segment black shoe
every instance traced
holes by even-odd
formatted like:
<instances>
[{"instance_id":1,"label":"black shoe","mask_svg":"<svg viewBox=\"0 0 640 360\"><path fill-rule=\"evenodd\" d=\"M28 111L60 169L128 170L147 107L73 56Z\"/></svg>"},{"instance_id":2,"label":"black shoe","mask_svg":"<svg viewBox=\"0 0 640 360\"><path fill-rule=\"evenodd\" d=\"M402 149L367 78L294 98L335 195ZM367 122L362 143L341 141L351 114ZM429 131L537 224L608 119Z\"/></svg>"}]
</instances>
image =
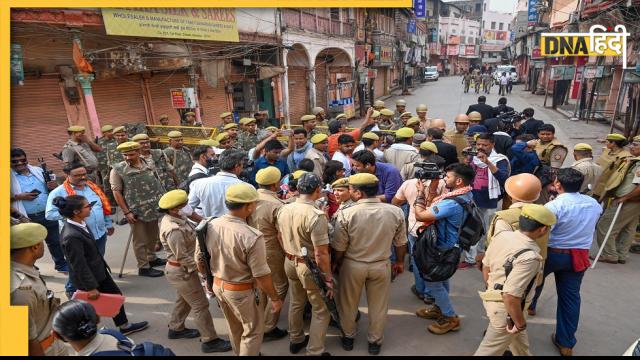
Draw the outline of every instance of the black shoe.
<instances>
[{"instance_id":1,"label":"black shoe","mask_svg":"<svg viewBox=\"0 0 640 360\"><path fill-rule=\"evenodd\" d=\"M369 354L373 355L377 355L380 353L381 349L381 344L371 343L369 343L368 346L368 350Z\"/></svg>"},{"instance_id":2,"label":"black shoe","mask_svg":"<svg viewBox=\"0 0 640 360\"><path fill-rule=\"evenodd\" d=\"M147 321L142 321L144 322L133 323L128 325L124 327L120 327L119 330L122 334L126 336L133 333L141 331L146 329L149 325Z\"/></svg>"},{"instance_id":3,"label":"black shoe","mask_svg":"<svg viewBox=\"0 0 640 360\"><path fill-rule=\"evenodd\" d=\"M306 347L309 341L309 335L306 335L304 341L296 344L292 343L290 343L290 349L289 349L291 354L296 354Z\"/></svg>"},{"instance_id":4,"label":"black shoe","mask_svg":"<svg viewBox=\"0 0 640 360\"><path fill-rule=\"evenodd\" d=\"M151 267L164 266L167 262L167 260L165 259L157 258L154 260L149 262L149 264Z\"/></svg>"},{"instance_id":5,"label":"black shoe","mask_svg":"<svg viewBox=\"0 0 640 360\"><path fill-rule=\"evenodd\" d=\"M618 262L618 264L626 264L626 260L623 260L619 259Z\"/></svg>"},{"instance_id":6,"label":"black shoe","mask_svg":"<svg viewBox=\"0 0 640 360\"><path fill-rule=\"evenodd\" d=\"M288 331L276 327L270 331L266 333L264 333L263 341L268 341L277 340L285 337L288 335Z\"/></svg>"},{"instance_id":7,"label":"black shoe","mask_svg":"<svg viewBox=\"0 0 640 360\"><path fill-rule=\"evenodd\" d=\"M180 331L177 331L169 329L168 334L168 338L171 339L181 339L185 338L187 339L196 338L201 336L200 332L196 329L190 329L186 328Z\"/></svg>"},{"instance_id":8,"label":"black shoe","mask_svg":"<svg viewBox=\"0 0 640 360\"><path fill-rule=\"evenodd\" d=\"M340 339L342 347L345 351L352 351L354 346L354 338L345 337L341 336Z\"/></svg>"},{"instance_id":9,"label":"black shoe","mask_svg":"<svg viewBox=\"0 0 640 360\"><path fill-rule=\"evenodd\" d=\"M151 268L143 268L138 270L138 274L139 276L150 277L160 277L164 275L165 274L161 271Z\"/></svg>"},{"instance_id":10,"label":"black shoe","mask_svg":"<svg viewBox=\"0 0 640 360\"><path fill-rule=\"evenodd\" d=\"M201 349L203 353L226 352L231 351L232 347L230 341L219 338L212 340L201 344Z\"/></svg>"}]
</instances>

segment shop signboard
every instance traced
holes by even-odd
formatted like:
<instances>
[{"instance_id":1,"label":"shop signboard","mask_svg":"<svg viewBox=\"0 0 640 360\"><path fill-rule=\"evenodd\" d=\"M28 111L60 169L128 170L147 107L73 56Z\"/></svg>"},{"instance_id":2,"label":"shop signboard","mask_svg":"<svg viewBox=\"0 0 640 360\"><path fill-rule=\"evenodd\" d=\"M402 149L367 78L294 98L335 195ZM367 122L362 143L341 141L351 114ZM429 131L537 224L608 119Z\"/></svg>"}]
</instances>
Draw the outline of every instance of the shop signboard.
<instances>
[{"instance_id":1,"label":"shop signboard","mask_svg":"<svg viewBox=\"0 0 640 360\"><path fill-rule=\"evenodd\" d=\"M537 24L538 20L538 12L537 8L540 1L541 0L529 0L528 3L528 26L534 26Z\"/></svg>"},{"instance_id":2,"label":"shop signboard","mask_svg":"<svg viewBox=\"0 0 640 360\"><path fill-rule=\"evenodd\" d=\"M191 109L196 107L196 103L195 94L194 88L174 88L170 90L170 94L172 103L172 107L176 109Z\"/></svg>"},{"instance_id":3,"label":"shop signboard","mask_svg":"<svg viewBox=\"0 0 640 360\"><path fill-rule=\"evenodd\" d=\"M16 84L23 85L24 81L23 56L22 47L18 44L11 44L10 57L10 76L11 84Z\"/></svg>"},{"instance_id":4,"label":"shop signboard","mask_svg":"<svg viewBox=\"0 0 640 360\"><path fill-rule=\"evenodd\" d=\"M426 18L426 0L414 0L414 11L416 18Z\"/></svg>"},{"instance_id":5,"label":"shop signboard","mask_svg":"<svg viewBox=\"0 0 640 360\"><path fill-rule=\"evenodd\" d=\"M587 79L602 78L604 70L604 66L585 66L584 71L584 78Z\"/></svg>"},{"instance_id":6,"label":"shop signboard","mask_svg":"<svg viewBox=\"0 0 640 360\"><path fill-rule=\"evenodd\" d=\"M459 53L459 46L457 45L448 45L447 48L447 55L450 56L457 56Z\"/></svg>"}]
</instances>

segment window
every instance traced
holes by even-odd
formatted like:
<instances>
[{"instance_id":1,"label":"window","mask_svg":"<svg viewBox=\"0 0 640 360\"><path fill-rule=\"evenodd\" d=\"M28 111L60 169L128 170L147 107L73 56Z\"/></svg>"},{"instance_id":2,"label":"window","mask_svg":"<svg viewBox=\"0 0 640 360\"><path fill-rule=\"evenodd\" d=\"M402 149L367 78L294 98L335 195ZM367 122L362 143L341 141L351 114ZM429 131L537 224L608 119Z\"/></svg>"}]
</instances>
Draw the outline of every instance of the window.
<instances>
[{"instance_id":1,"label":"window","mask_svg":"<svg viewBox=\"0 0 640 360\"><path fill-rule=\"evenodd\" d=\"M475 12L477 13L481 11L481 4L477 3L475 6Z\"/></svg>"},{"instance_id":2,"label":"window","mask_svg":"<svg viewBox=\"0 0 640 360\"><path fill-rule=\"evenodd\" d=\"M494 30L495 30L496 26L496 22L491 22L491 29Z\"/></svg>"},{"instance_id":3,"label":"window","mask_svg":"<svg viewBox=\"0 0 640 360\"><path fill-rule=\"evenodd\" d=\"M332 20L336 20L339 21L340 19L340 9L338 8L331 8L330 11L330 17Z\"/></svg>"},{"instance_id":4,"label":"window","mask_svg":"<svg viewBox=\"0 0 640 360\"><path fill-rule=\"evenodd\" d=\"M503 30L503 26L504 24L503 23L499 23L499 30Z\"/></svg>"},{"instance_id":5,"label":"window","mask_svg":"<svg viewBox=\"0 0 640 360\"><path fill-rule=\"evenodd\" d=\"M474 42L473 37L468 37L467 44L474 44Z\"/></svg>"},{"instance_id":6,"label":"window","mask_svg":"<svg viewBox=\"0 0 640 360\"><path fill-rule=\"evenodd\" d=\"M508 31L511 31L511 26L509 25L511 25L509 22L508 27Z\"/></svg>"}]
</instances>

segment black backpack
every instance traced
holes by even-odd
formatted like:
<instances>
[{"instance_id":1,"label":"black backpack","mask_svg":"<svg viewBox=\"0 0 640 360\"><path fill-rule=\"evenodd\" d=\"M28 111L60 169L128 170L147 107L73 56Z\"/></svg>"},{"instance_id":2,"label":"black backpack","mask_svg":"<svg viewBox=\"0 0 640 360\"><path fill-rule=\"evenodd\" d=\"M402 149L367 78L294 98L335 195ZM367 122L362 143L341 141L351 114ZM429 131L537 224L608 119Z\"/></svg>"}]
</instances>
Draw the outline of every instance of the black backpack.
<instances>
[{"instance_id":1,"label":"black backpack","mask_svg":"<svg viewBox=\"0 0 640 360\"><path fill-rule=\"evenodd\" d=\"M199 172L190 176L184 181L178 185L177 189L184 190L188 194L190 189L189 188L191 183L199 179L208 177L208 175L200 172Z\"/></svg>"},{"instance_id":2,"label":"black backpack","mask_svg":"<svg viewBox=\"0 0 640 360\"><path fill-rule=\"evenodd\" d=\"M484 225L483 218L473 200L466 202L457 196L451 199L455 201L461 206L462 206L467 216L464 222L458 229L458 245L463 249L467 251L473 246L475 246L486 232Z\"/></svg>"},{"instance_id":3,"label":"black backpack","mask_svg":"<svg viewBox=\"0 0 640 360\"><path fill-rule=\"evenodd\" d=\"M420 227L417 232L418 238L414 246L413 255L418 269L423 279L430 282L435 282L447 280L454 274L457 269L460 259L461 249L457 244L452 248L445 250L440 250L437 246L437 229L435 223L425 226Z\"/></svg>"}]
</instances>

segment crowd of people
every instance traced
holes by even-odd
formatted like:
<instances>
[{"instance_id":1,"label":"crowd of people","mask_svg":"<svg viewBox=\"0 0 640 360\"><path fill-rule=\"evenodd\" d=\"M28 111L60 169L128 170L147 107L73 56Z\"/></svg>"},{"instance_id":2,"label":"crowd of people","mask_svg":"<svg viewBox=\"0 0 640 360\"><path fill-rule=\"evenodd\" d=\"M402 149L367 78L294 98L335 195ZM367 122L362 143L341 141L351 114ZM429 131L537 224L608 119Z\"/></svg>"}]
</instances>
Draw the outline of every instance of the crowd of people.
<instances>
[{"instance_id":1,"label":"crowd of people","mask_svg":"<svg viewBox=\"0 0 640 360\"><path fill-rule=\"evenodd\" d=\"M516 115L503 97L494 108L481 95L466 113L455 116L453 129L447 129L445 120L427 118L427 105L418 105L415 118L400 99L393 111L377 100L357 129L349 130L345 114L329 120L321 107L302 117L300 128L280 130L251 117L235 122L231 113L220 114L223 125L215 139L202 140L195 146L185 146L181 131L168 132L168 147L144 133L129 135L124 127L104 126L97 143L90 140L81 126L68 127L69 139L62 151L65 179L59 184L42 168L30 165L23 149L11 149L11 300L14 305L29 305L29 354L62 355L72 350L81 355L135 350L126 335L147 329L148 322L129 322L122 306L113 320L118 330L98 330L99 317L88 304L73 299L61 306L40 275L36 263L43 255L45 242L58 271L69 275L64 289L70 300L77 290L87 291L92 301L104 294L121 294L104 257L116 212L129 224L139 277L164 277L177 293L168 326L168 339L200 338L203 353L232 351L237 355L260 355L261 343L288 337L291 354L324 355L327 330L330 325L341 329L340 344L347 351L353 350L360 297L365 292L368 309L368 352L373 355L381 353L389 304L390 282L404 272L407 259L415 282L409 290L426 304L415 315L434 321L426 329L439 336L463 327L449 293L454 270L480 268L487 290L480 294L490 322L475 355L530 355L526 318L534 316L546 275L554 273L558 300L556 330L551 338L561 355L572 355L580 312L580 288L594 237L603 249L599 262L625 264L630 253L640 250L633 243L640 212L640 135L630 140L619 134L608 134L606 151L596 160L588 143L573 146L574 163L563 168L570 149L556 138L554 126L535 119L532 107ZM425 249L456 254L453 273L439 280L427 275L421 253ZM219 304L229 328L229 341L218 337L208 308L211 297ZM459 240L470 225L477 219L479 242L464 247ZM277 328L285 297L289 296L288 329ZM185 319L192 313L198 329L185 328ZM304 330L304 318L311 318L308 335ZM186 125L199 126L190 114Z\"/></svg>"}]
</instances>

